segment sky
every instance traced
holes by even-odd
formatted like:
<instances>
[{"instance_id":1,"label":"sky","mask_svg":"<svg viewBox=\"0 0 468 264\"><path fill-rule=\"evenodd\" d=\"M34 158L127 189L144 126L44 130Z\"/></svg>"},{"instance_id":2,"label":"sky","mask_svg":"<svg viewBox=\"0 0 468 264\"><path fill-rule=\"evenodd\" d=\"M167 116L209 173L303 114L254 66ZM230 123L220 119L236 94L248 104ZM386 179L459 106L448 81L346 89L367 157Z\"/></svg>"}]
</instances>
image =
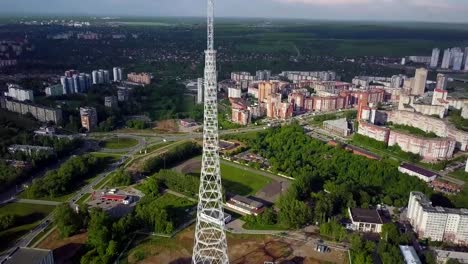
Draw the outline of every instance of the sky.
<instances>
[{"instance_id":1,"label":"sky","mask_svg":"<svg viewBox=\"0 0 468 264\"><path fill-rule=\"evenodd\" d=\"M468 22L468 0L216 0L216 15L223 17L289 18L321 19L334 20L378 20L452 22ZM0 0L0 14L42 14L87 15L140 16L205 16L206 0Z\"/></svg>"}]
</instances>

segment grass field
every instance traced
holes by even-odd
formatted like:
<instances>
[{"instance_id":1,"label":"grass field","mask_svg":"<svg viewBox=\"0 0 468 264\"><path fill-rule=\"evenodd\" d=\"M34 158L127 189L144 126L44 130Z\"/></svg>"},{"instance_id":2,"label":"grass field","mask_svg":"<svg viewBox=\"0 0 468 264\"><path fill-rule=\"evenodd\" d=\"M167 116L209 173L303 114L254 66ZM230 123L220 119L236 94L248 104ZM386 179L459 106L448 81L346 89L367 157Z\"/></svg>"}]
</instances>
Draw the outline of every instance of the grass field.
<instances>
[{"instance_id":1,"label":"grass field","mask_svg":"<svg viewBox=\"0 0 468 264\"><path fill-rule=\"evenodd\" d=\"M138 144L138 140L130 138L124 138L116 137L118 138L113 138L104 140L101 144L101 145L103 148L112 149L123 149L133 147L137 145Z\"/></svg>"},{"instance_id":2,"label":"grass field","mask_svg":"<svg viewBox=\"0 0 468 264\"><path fill-rule=\"evenodd\" d=\"M177 227L190 219L192 216L187 213L188 210L196 206L196 203L187 199L173 195L173 194L166 193L157 198L158 203L164 208L166 209L169 215L175 222L175 227Z\"/></svg>"},{"instance_id":3,"label":"grass field","mask_svg":"<svg viewBox=\"0 0 468 264\"><path fill-rule=\"evenodd\" d=\"M241 169L225 164L221 164L221 172L223 184L228 191L231 192L242 195L252 195L268 184L272 181L270 179L251 172L246 169L245 170Z\"/></svg>"},{"instance_id":4,"label":"grass field","mask_svg":"<svg viewBox=\"0 0 468 264\"><path fill-rule=\"evenodd\" d=\"M468 172L465 172L464 169L459 169L449 174L448 176L458 179L463 181L468 182Z\"/></svg>"},{"instance_id":5,"label":"grass field","mask_svg":"<svg viewBox=\"0 0 468 264\"><path fill-rule=\"evenodd\" d=\"M17 218L13 227L6 230L0 232L0 240L3 243L0 243L0 252L6 249L19 238L30 230L37 226L41 220L54 210L54 206L44 205L29 204L17 203L10 203L0 207L0 215L12 214Z\"/></svg>"}]
</instances>

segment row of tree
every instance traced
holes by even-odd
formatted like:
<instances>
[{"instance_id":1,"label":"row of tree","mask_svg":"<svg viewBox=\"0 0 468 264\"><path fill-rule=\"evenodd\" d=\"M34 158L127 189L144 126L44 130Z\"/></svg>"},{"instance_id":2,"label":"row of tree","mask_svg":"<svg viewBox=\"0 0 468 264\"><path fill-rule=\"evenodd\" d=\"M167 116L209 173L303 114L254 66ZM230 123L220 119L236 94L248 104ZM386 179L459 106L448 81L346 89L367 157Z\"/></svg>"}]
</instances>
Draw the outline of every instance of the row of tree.
<instances>
[{"instance_id":1,"label":"row of tree","mask_svg":"<svg viewBox=\"0 0 468 264\"><path fill-rule=\"evenodd\" d=\"M67 194L76 189L76 185L79 184L98 170L98 168L101 168L105 160L92 155L84 155L71 158L65 162L56 170L48 171L43 178L34 180L32 184L27 191L27 195L32 198L51 197L56 197Z\"/></svg>"},{"instance_id":2,"label":"row of tree","mask_svg":"<svg viewBox=\"0 0 468 264\"><path fill-rule=\"evenodd\" d=\"M149 174L157 172L162 169L169 168L174 165L178 163L186 160L193 157L201 154L201 147L197 143L193 142L186 142L179 145L158 156L148 159L144 164L142 169L145 174Z\"/></svg>"}]
</instances>

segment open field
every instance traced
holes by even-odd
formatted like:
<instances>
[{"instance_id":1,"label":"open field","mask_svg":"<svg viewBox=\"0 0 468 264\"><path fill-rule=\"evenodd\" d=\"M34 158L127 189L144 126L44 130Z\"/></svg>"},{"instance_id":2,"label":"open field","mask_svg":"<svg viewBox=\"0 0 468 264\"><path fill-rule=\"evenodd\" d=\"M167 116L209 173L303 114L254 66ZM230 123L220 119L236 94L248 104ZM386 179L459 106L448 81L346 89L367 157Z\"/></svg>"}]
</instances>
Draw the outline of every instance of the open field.
<instances>
[{"instance_id":1,"label":"open field","mask_svg":"<svg viewBox=\"0 0 468 264\"><path fill-rule=\"evenodd\" d=\"M43 218L53 211L54 207L55 206L33 204L15 203L10 203L0 207L0 215L5 215L10 214L16 216L16 220L14 226L4 231L0 232L0 241L3 241L0 244L0 251L4 250L16 240L29 231L37 226Z\"/></svg>"},{"instance_id":2,"label":"open field","mask_svg":"<svg viewBox=\"0 0 468 264\"><path fill-rule=\"evenodd\" d=\"M138 140L131 138L122 138L118 137L116 138L112 138L104 140L101 144L101 145L103 148L112 149L124 149L136 146L138 144Z\"/></svg>"},{"instance_id":3,"label":"open field","mask_svg":"<svg viewBox=\"0 0 468 264\"><path fill-rule=\"evenodd\" d=\"M460 169L459 169L449 174L448 176L464 181L465 181L466 184L468 181L468 172L465 172L464 168Z\"/></svg>"},{"instance_id":4,"label":"open field","mask_svg":"<svg viewBox=\"0 0 468 264\"><path fill-rule=\"evenodd\" d=\"M191 216L186 212L197 205L194 202L184 198L173 195L173 194L166 193L156 199L161 206L167 210L169 215L175 220L175 226L176 228L182 224L186 221L190 220Z\"/></svg>"},{"instance_id":5,"label":"open field","mask_svg":"<svg viewBox=\"0 0 468 264\"><path fill-rule=\"evenodd\" d=\"M221 163L221 170L222 182L225 189L229 192L242 195L253 195L265 186L272 182L272 180L266 177L253 173L250 171L241 169L227 164ZM201 157L196 157L198 158L191 159L183 163L176 167L176 170L182 173L189 174L199 175L201 168Z\"/></svg>"},{"instance_id":6,"label":"open field","mask_svg":"<svg viewBox=\"0 0 468 264\"><path fill-rule=\"evenodd\" d=\"M316 253L309 243L295 241L278 238L270 236L256 235L235 235L227 233L230 263L237 264L257 264L266 261L293 261L289 263L317 264L326 262L329 263L346 263L346 253L334 251L324 254ZM175 238L143 237L137 238L132 244L129 251L124 254L120 263L156 263L189 264L191 260L191 255L193 243L193 237L194 229L191 227L178 234Z\"/></svg>"},{"instance_id":7,"label":"open field","mask_svg":"<svg viewBox=\"0 0 468 264\"><path fill-rule=\"evenodd\" d=\"M58 231L56 229L36 246L37 248L48 249L53 250L54 257L55 259L55 263L78 263L82 253L80 250L85 244L87 239L87 233L83 233L72 236L64 239L60 238Z\"/></svg>"}]
</instances>

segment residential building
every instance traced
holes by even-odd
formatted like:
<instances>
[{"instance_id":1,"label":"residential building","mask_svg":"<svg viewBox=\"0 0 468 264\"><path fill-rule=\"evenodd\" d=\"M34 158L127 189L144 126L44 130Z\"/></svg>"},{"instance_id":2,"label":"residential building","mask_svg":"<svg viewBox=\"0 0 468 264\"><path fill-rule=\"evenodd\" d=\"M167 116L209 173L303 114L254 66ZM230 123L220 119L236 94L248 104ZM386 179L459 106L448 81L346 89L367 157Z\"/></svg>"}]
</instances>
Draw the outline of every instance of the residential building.
<instances>
[{"instance_id":1,"label":"residential building","mask_svg":"<svg viewBox=\"0 0 468 264\"><path fill-rule=\"evenodd\" d=\"M119 102L124 102L130 99L130 93L131 89L130 88L122 87L118 87L117 94L117 98Z\"/></svg>"},{"instance_id":2,"label":"residential building","mask_svg":"<svg viewBox=\"0 0 468 264\"><path fill-rule=\"evenodd\" d=\"M465 50L464 66L464 70L467 71L468 71L468 47L466 47Z\"/></svg>"},{"instance_id":3,"label":"residential building","mask_svg":"<svg viewBox=\"0 0 468 264\"><path fill-rule=\"evenodd\" d=\"M345 137L349 136L351 133L351 129L349 128L349 124L346 118L340 118L342 119L332 120L328 120L323 122L323 128L335 134Z\"/></svg>"},{"instance_id":4,"label":"residential building","mask_svg":"<svg viewBox=\"0 0 468 264\"><path fill-rule=\"evenodd\" d=\"M202 104L204 101L204 96L203 98L204 91L204 87L203 78L198 78L197 81L197 102L198 104Z\"/></svg>"},{"instance_id":5,"label":"residential building","mask_svg":"<svg viewBox=\"0 0 468 264\"><path fill-rule=\"evenodd\" d=\"M97 127L98 123L97 112L95 108L93 107L80 107L80 114L82 127L86 128L88 132L92 131L93 130Z\"/></svg>"},{"instance_id":6,"label":"residential building","mask_svg":"<svg viewBox=\"0 0 468 264\"><path fill-rule=\"evenodd\" d=\"M118 97L112 96L107 96L105 97L104 98L104 105L109 108L116 108L118 107L117 98Z\"/></svg>"},{"instance_id":7,"label":"residential building","mask_svg":"<svg viewBox=\"0 0 468 264\"><path fill-rule=\"evenodd\" d=\"M415 77L414 78L414 83L411 92L412 95L423 95L425 91L426 84L428 72L427 69L423 68L418 68L420 69L416 69Z\"/></svg>"},{"instance_id":8,"label":"residential building","mask_svg":"<svg viewBox=\"0 0 468 264\"><path fill-rule=\"evenodd\" d=\"M430 239L433 241L446 241L458 244L466 244L468 241L468 209L458 209L439 207L441 206L434 207L429 199L422 192L411 192L408 205L407 216L415 231L421 239L426 238Z\"/></svg>"},{"instance_id":9,"label":"residential building","mask_svg":"<svg viewBox=\"0 0 468 264\"><path fill-rule=\"evenodd\" d=\"M240 87L232 87L228 88L228 98L241 98L242 94Z\"/></svg>"},{"instance_id":10,"label":"residential building","mask_svg":"<svg viewBox=\"0 0 468 264\"><path fill-rule=\"evenodd\" d=\"M437 80L436 89L445 90L446 90L447 83L447 79L446 75L442 74L439 73L437 76Z\"/></svg>"},{"instance_id":11,"label":"residential building","mask_svg":"<svg viewBox=\"0 0 468 264\"><path fill-rule=\"evenodd\" d=\"M248 109L244 109L232 108L232 122L235 123L242 125L248 125L250 122L250 112Z\"/></svg>"},{"instance_id":12,"label":"residential building","mask_svg":"<svg viewBox=\"0 0 468 264\"><path fill-rule=\"evenodd\" d=\"M258 202L246 197L238 195L236 195L232 197L226 202L226 206L244 214L248 215L252 215L256 216L260 214L264 211L264 207L263 203Z\"/></svg>"},{"instance_id":13,"label":"residential building","mask_svg":"<svg viewBox=\"0 0 468 264\"><path fill-rule=\"evenodd\" d=\"M441 66L442 69L449 69L449 68L451 65L452 58L451 57L451 50L449 49L445 49L444 52L443 58Z\"/></svg>"},{"instance_id":14,"label":"residential building","mask_svg":"<svg viewBox=\"0 0 468 264\"><path fill-rule=\"evenodd\" d=\"M4 259L0 264L23 264L27 263L32 264L55 264L52 250L44 249L32 248L22 247L18 247L10 253Z\"/></svg>"},{"instance_id":15,"label":"residential building","mask_svg":"<svg viewBox=\"0 0 468 264\"><path fill-rule=\"evenodd\" d=\"M28 154L28 155L32 155L34 153L44 153L53 154L55 153L53 148L51 147L40 146L26 145L12 145L8 147L8 151L13 154L18 152L22 152Z\"/></svg>"},{"instance_id":16,"label":"residential building","mask_svg":"<svg viewBox=\"0 0 468 264\"><path fill-rule=\"evenodd\" d=\"M271 71L269 70L259 70L257 71L256 72L256 77L255 79L259 81L269 81L271 77Z\"/></svg>"},{"instance_id":17,"label":"residential building","mask_svg":"<svg viewBox=\"0 0 468 264\"><path fill-rule=\"evenodd\" d=\"M434 48L432 52L432 55L430 65L431 68L437 68L439 60L440 53L440 49L436 48Z\"/></svg>"},{"instance_id":18,"label":"residential building","mask_svg":"<svg viewBox=\"0 0 468 264\"><path fill-rule=\"evenodd\" d=\"M288 102L292 104L293 106L294 111L300 111L304 110L305 106L305 94L300 92L293 92L288 95Z\"/></svg>"},{"instance_id":19,"label":"residential building","mask_svg":"<svg viewBox=\"0 0 468 264\"><path fill-rule=\"evenodd\" d=\"M379 141L388 142L388 140L390 133L390 129L385 127L378 126L364 121L360 121L359 123L359 127L357 133L374 139Z\"/></svg>"},{"instance_id":20,"label":"residential building","mask_svg":"<svg viewBox=\"0 0 468 264\"><path fill-rule=\"evenodd\" d=\"M98 69L100 70L94 70L92 73L92 80L93 84L100 84L109 83L110 81L110 75L108 70Z\"/></svg>"},{"instance_id":21,"label":"residential building","mask_svg":"<svg viewBox=\"0 0 468 264\"><path fill-rule=\"evenodd\" d=\"M23 102L24 101L34 101L34 97L33 92L32 90L24 89L18 85L14 84L9 84L8 87L8 92L5 93L5 96L11 97L12 99Z\"/></svg>"},{"instance_id":22,"label":"residential building","mask_svg":"<svg viewBox=\"0 0 468 264\"><path fill-rule=\"evenodd\" d=\"M400 250L403 256L404 260L406 264L422 264L421 260L420 259L413 246L401 245L399 245Z\"/></svg>"},{"instance_id":23,"label":"residential building","mask_svg":"<svg viewBox=\"0 0 468 264\"><path fill-rule=\"evenodd\" d=\"M451 251L438 249L434 250L436 257L436 259L437 263L444 264L448 262L450 260L455 260L462 264L468 264L468 252Z\"/></svg>"},{"instance_id":24,"label":"residential building","mask_svg":"<svg viewBox=\"0 0 468 264\"><path fill-rule=\"evenodd\" d=\"M398 145L403 151L412 153L416 154L420 156L424 159L433 161L438 160L444 160L448 159L452 157L456 146L456 141L452 139L448 138L428 138L422 137L415 135L394 130L391 130L389 135L388 142L388 146L393 146Z\"/></svg>"},{"instance_id":25,"label":"residential building","mask_svg":"<svg viewBox=\"0 0 468 264\"><path fill-rule=\"evenodd\" d=\"M65 72L66 75L61 77L61 84L63 88L62 94L71 94L84 92L88 90L91 86L93 81L92 78L90 74L78 73L74 73L78 71L72 71L74 72L70 71ZM68 76L72 74L74 75L70 76ZM93 75L94 77L94 72Z\"/></svg>"},{"instance_id":26,"label":"residential building","mask_svg":"<svg viewBox=\"0 0 468 264\"><path fill-rule=\"evenodd\" d=\"M232 72L231 75L231 80L233 80L239 82L245 80L249 81L253 81L255 80L255 76L253 76L248 72Z\"/></svg>"},{"instance_id":27,"label":"residential building","mask_svg":"<svg viewBox=\"0 0 468 264\"><path fill-rule=\"evenodd\" d=\"M458 47L451 49L451 57L453 68L453 70L458 70L456 71L462 70L464 54L462 50Z\"/></svg>"},{"instance_id":28,"label":"residential building","mask_svg":"<svg viewBox=\"0 0 468 264\"><path fill-rule=\"evenodd\" d=\"M26 102L20 102L6 98L0 97L0 103L1 107L9 111L19 113L24 115L28 113L32 114L36 119L42 122L47 122L51 121L57 124L61 124L63 119L62 114L62 110L33 104Z\"/></svg>"},{"instance_id":29,"label":"residential building","mask_svg":"<svg viewBox=\"0 0 468 264\"><path fill-rule=\"evenodd\" d=\"M113 80L114 82L118 82L123 80L123 73L122 68L118 67L114 67L113 70Z\"/></svg>"},{"instance_id":30,"label":"residential building","mask_svg":"<svg viewBox=\"0 0 468 264\"><path fill-rule=\"evenodd\" d=\"M151 81L152 77L150 73L142 72L144 73L138 73L132 72L127 75L127 79L132 82L142 84L147 85L151 84Z\"/></svg>"},{"instance_id":31,"label":"residential building","mask_svg":"<svg viewBox=\"0 0 468 264\"><path fill-rule=\"evenodd\" d=\"M276 94L279 90L279 86L277 82L273 82L267 81L269 82L260 82L258 85L258 102L261 103L266 102L272 94Z\"/></svg>"},{"instance_id":32,"label":"residential building","mask_svg":"<svg viewBox=\"0 0 468 264\"><path fill-rule=\"evenodd\" d=\"M352 208L348 208L349 216L350 216L351 224L347 226L349 229L360 232L381 233L384 222L380 212L376 209Z\"/></svg>"},{"instance_id":33,"label":"residential building","mask_svg":"<svg viewBox=\"0 0 468 264\"><path fill-rule=\"evenodd\" d=\"M399 166L398 170L403 173L407 174L411 176L414 176L426 182L431 182L435 180L438 176L438 174L429 170L420 167L412 164L406 163L404 163Z\"/></svg>"},{"instance_id":34,"label":"residential building","mask_svg":"<svg viewBox=\"0 0 468 264\"><path fill-rule=\"evenodd\" d=\"M408 61L423 64L430 64L432 60L432 57L426 56L409 56L408 59Z\"/></svg>"}]
</instances>

